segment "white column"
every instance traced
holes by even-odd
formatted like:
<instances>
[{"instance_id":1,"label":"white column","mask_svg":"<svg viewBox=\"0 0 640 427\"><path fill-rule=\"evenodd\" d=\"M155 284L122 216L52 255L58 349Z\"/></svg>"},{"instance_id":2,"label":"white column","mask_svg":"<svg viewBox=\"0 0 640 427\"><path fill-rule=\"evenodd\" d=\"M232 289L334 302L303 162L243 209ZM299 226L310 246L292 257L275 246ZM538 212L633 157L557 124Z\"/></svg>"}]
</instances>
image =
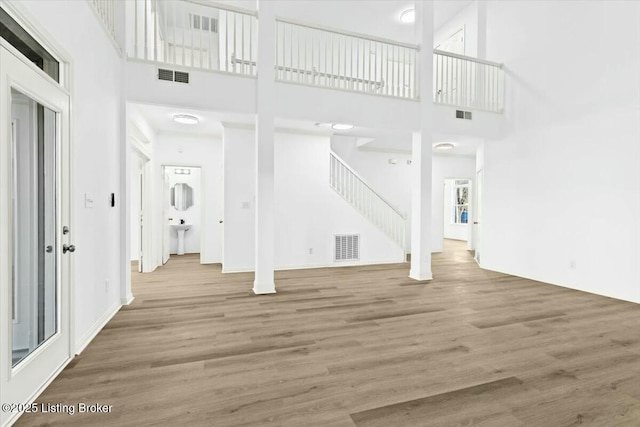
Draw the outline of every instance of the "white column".
<instances>
[{"instance_id":1,"label":"white column","mask_svg":"<svg viewBox=\"0 0 640 427\"><path fill-rule=\"evenodd\" d=\"M275 65L275 2L264 0L258 0L259 23L258 28L258 39L256 106L256 164L255 239L255 275L253 291L257 294L264 294L275 293L274 266L275 232L274 197L274 145Z\"/></svg>"},{"instance_id":2,"label":"white column","mask_svg":"<svg viewBox=\"0 0 640 427\"><path fill-rule=\"evenodd\" d=\"M432 280L431 263L431 252L432 188L433 90L433 1L416 1L416 36L421 49L419 57L418 69L420 104L420 129L413 133L412 148L412 211L411 264L409 277L418 280Z\"/></svg>"}]
</instances>

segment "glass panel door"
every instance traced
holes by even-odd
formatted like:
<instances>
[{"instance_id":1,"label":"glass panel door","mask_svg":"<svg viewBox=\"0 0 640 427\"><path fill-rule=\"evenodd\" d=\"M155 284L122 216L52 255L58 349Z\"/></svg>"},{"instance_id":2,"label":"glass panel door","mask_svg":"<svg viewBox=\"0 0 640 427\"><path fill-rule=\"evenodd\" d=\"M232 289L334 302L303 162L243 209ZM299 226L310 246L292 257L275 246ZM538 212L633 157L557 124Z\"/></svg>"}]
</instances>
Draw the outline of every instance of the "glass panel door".
<instances>
[{"instance_id":1,"label":"glass panel door","mask_svg":"<svg viewBox=\"0 0 640 427\"><path fill-rule=\"evenodd\" d=\"M56 113L15 89L11 89L12 144L13 162L13 223L12 308L13 330L12 367L16 365L59 330L56 320L57 281L56 206Z\"/></svg>"}]
</instances>

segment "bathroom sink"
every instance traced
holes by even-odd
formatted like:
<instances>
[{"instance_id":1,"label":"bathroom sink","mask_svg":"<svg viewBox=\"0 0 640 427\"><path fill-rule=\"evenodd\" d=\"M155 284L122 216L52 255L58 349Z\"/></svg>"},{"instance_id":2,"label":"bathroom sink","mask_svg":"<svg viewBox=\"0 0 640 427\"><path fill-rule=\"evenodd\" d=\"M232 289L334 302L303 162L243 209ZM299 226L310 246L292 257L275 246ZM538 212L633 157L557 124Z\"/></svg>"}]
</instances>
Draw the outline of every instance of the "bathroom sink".
<instances>
[{"instance_id":1,"label":"bathroom sink","mask_svg":"<svg viewBox=\"0 0 640 427\"><path fill-rule=\"evenodd\" d=\"M177 235L178 242L177 255L185 255L185 232L190 229L191 225L189 224L171 224L171 227L176 231Z\"/></svg>"},{"instance_id":2,"label":"bathroom sink","mask_svg":"<svg viewBox=\"0 0 640 427\"><path fill-rule=\"evenodd\" d=\"M185 231L189 230L191 226L191 224L171 224L171 226L174 230L179 231L177 230Z\"/></svg>"}]
</instances>

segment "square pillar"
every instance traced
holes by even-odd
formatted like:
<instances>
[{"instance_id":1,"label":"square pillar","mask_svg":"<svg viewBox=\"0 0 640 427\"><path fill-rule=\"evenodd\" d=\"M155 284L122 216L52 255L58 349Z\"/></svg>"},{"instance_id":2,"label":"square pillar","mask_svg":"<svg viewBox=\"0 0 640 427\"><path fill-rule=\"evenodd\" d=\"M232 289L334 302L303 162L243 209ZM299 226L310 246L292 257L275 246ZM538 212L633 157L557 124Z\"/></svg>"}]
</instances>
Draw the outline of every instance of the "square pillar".
<instances>
[{"instance_id":1,"label":"square pillar","mask_svg":"<svg viewBox=\"0 0 640 427\"><path fill-rule=\"evenodd\" d=\"M413 133L412 144L412 208L411 255L410 277L417 280L432 280L431 262L432 214L432 162L433 118L433 19L434 10L432 1L415 1L416 19L415 24L417 41L421 48L418 65L418 73L420 104L420 128Z\"/></svg>"},{"instance_id":2,"label":"square pillar","mask_svg":"<svg viewBox=\"0 0 640 427\"><path fill-rule=\"evenodd\" d=\"M273 1L259 0L258 5L259 12L256 99L256 124L255 128L256 176L255 225L255 274L253 290L255 294L268 294L276 292L274 276L275 264L275 243L274 168L274 133L275 75L275 6Z\"/></svg>"}]
</instances>

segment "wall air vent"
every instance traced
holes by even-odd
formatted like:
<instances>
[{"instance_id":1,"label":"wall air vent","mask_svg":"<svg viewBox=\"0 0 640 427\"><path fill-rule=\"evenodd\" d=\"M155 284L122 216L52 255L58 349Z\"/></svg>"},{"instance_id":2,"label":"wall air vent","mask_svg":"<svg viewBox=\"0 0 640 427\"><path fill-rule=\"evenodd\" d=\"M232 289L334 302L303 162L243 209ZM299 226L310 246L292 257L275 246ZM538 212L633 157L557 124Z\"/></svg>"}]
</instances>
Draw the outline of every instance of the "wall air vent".
<instances>
[{"instance_id":1,"label":"wall air vent","mask_svg":"<svg viewBox=\"0 0 640 427\"><path fill-rule=\"evenodd\" d=\"M472 120L472 112L468 111L456 110L456 118L459 119L463 119Z\"/></svg>"},{"instance_id":2,"label":"wall air vent","mask_svg":"<svg viewBox=\"0 0 640 427\"><path fill-rule=\"evenodd\" d=\"M189 83L189 73L177 71L175 71L175 82L184 83Z\"/></svg>"},{"instance_id":3,"label":"wall air vent","mask_svg":"<svg viewBox=\"0 0 640 427\"><path fill-rule=\"evenodd\" d=\"M189 83L189 73L185 72L169 70L170 69L158 69L158 79L166 81L173 81L181 83Z\"/></svg>"},{"instance_id":4,"label":"wall air vent","mask_svg":"<svg viewBox=\"0 0 640 427\"><path fill-rule=\"evenodd\" d=\"M191 17L192 29L198 30L209 31L213 33L218 33L218 18L209 18L209 17L192 14Z\"/></svg>"},{"instance_id":5,"label":"wall air vent","mask_svg":"<svg viewBox=\"0 0 640 427\"><path fill-rule=\"evenodd\" d=\"M169 81L173 81L174 77L174 73L173 70L163 69L159 69L158 72L158 79L161 80Z\"/></svg>"},{"instance_id":6,"label":"wall air vent","mask_svg":"<svg viewBox=\"0 0 640 427\"><path fill-rule=\"evenodd\" d=\"M335 254L334 261L340 261L359 260L359 254L360 250L359 246L359 235L335 235Z\"/></svg>"}]
</instances>

